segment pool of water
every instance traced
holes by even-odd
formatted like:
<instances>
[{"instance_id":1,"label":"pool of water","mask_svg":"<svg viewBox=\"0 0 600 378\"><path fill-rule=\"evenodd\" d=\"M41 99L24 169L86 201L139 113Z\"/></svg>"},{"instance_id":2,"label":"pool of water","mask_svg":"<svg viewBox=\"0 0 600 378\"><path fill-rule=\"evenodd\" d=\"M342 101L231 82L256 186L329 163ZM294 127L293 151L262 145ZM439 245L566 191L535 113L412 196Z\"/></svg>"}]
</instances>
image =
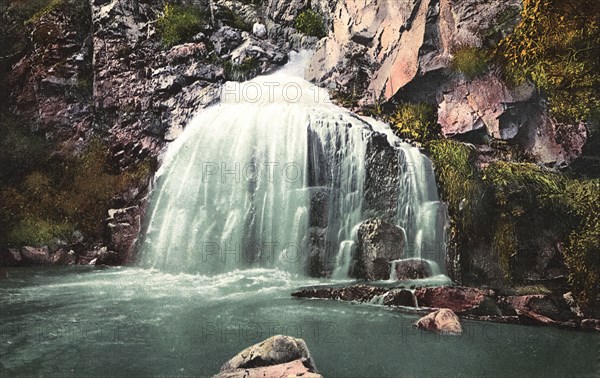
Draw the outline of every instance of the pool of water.
<instances>
[{"instance_id":1,"label":"pool of water","mask_svg":"<svg viewBox=\"0 0 600 378\"><path fill-rule=\"evenodd\" d=\"M463 336L442 336L413 329L412 324L419 316L405 314L396 309L363 304L292 298L289 293L301 286L340 282L310 279L275 270L260 269L232 272L212 277L183 274L173 275L147 269L133 268L54 267L50 268L20 268L0 270L0 375L69 376L128 376L209 377L218 372L221 365L244 348L275 334L284 334L301 337L306 341L320 371L326 377L375 377L486 376L495 377L518 376L558 377L569 376L598 376L600 340L598 334L543 327L533 327L465 321Z\"/></svg>"}]
</instances>

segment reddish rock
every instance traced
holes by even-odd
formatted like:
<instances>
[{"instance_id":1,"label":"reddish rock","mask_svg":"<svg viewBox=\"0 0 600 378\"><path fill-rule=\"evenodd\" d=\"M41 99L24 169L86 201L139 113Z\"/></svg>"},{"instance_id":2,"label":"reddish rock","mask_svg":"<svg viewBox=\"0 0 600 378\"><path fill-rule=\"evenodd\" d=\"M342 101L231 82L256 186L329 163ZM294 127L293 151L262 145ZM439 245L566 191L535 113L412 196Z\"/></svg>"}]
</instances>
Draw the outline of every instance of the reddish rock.
<instances>
[{"instance_id":1,"label":"reddish rock","mask_svg":"<svg viewBox=\"0 0 600 378\"><path fill-rule=\"evenodd\" d=\"M421 318L414 324L417 328L446 334L462 334L462 328L459 317L450 309L443 308L433 312Z\"/></svg>"},{"instance_id":2,"label":"reddish rock","mask_svg":"<svg viewBox=\"0 0 600 378\"><path fill-rule=\"evenodd\" d=\"M216 378L263 378L267 377L272 378L288 378L292 377L313 378L323 378L320 374L312 372L303 364L302 360L296 360L291 362L272 366L251 368L249 369L238 369L231 371L223 372L213 377Z\"/></svg>"},{"instance_id":3,"label":"reddish rock","mask_svg":"<svg viewBox=\"0 0 600 378\"><path fill-rule=\"evenodd\" d=\"M522 296L510 296L505 298L504 301L514 309L519 315L523 315L543 323L550 323L545 319L549 319L553 321L560 320L566 320L574 314L570 313L566 316L552 299L545 295L524 295Z\"/></svg>"},{"instance_id":4,"label":"reddish rock","mask_svg":"<svg viewBox=\"0 0 600 378\"><path fill-rule=\"evenodd\" d=\"M447 308L457 313L464 313L468 312L480 315L492 315L499 314L499 310L492 305L492 300L488 297L493 296L493 292L481 290L476 288L443 286L445 287L435 287L419 288L415 290L415 294L419 307L443 308Z\"/></svg>"},{"instance_id":5,"label":"reddish rock","mask_svg":"<svg viewBox=\"0 0 600 378\"><path fill-rule=\"evenodd\" d=\"M284 372L289 369L291 374L296 374L293 372L314 373L318 372L304 340L295 338L288 336L276 335L262 342L249 347L239 353L222 366L221 373L238 372L236 371L264 367L274 367L278 365L294 362L291 366L276 368L267 371L274 373ZM225 375L217 375L222 378ZM272 375L278 378L279 375ZM299 365L295 362L301 362Z\"/></svg>"},{"instance_id":6,"label":"reddish rock","mask_svg":"<svg viewBox=\"0 0 600 378\"><path fill-rule=\"evenodd\" d=\"M39 247L34 247L26 246L21 248L21 254L25 263L33 265L46 265L51 264L49 250L47 246Z\"/></svg>"}]
</instances>

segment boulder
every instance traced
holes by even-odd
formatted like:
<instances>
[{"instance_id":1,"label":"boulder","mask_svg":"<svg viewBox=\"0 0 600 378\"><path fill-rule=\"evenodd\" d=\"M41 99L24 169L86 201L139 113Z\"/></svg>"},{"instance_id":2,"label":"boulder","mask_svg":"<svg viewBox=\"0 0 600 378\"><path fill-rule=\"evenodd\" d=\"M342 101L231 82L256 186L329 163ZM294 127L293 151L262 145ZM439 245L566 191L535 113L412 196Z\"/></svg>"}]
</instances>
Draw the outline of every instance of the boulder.
<instances>
[{"instance_id":1,"label":"boulder","mask_svg":"<svg viewBox=\"0 0 600 378\"><path fill-rule=\"evenodd\" d=\"M521 296L510 296L505 298L504 301L514 309L518 314L522 314L531 318L541 317L550 319L554 321L565 321L575 317L573 313L566 302L567 301L560 301L558 302L546 295L523 295Z\"/></svg>"},{"instance_id":2,"label":"boulder","mask_svg":"<svg viewBox=\"0 0 600 378\"><path fill-rule=\"evenodd\" d=\"M365 285L355 285L347 287L338 287L334 288L328 287L321 287L302 289L293 293L292 296L302 298L336 299L337 300L348 301L367 302L371 300L375 297L387 293L389 289L381 287L377 287Z\"/></svg>"},{"instance_id":3,"label":"boulder","mask_svg":"<svg viewBox=\"0 0 600 378\"><path fill-rule=\"evenodd\" d=\"M414 324L417 328L429 331L432 331L445 334L462 334L462 328L459 317L450 309L444 308L433 312L421 318Z\"/></svg>"},{"instance_id":4,"label":"boulder","mask_svg":"<svg viewBox=\"0 0 600 378\"><path fill-rule=\"evenodd\" d=\"M426 278L432 276L432 270L428 261L420 259L406 259L404 260L400 260L395 262L395 272L397 280L410 280Z\"/></svg>"},{"instance_id":5,"label":"boulder","mask_svg":"<svg viewBox=\"0 0 600 378\"><path fill-rule=\"evenodd\" d=\"M223 26L218 30L210 36L210 41L213 45L214 51L220 56L222 56L231 53L235 49L242 44L243 40L241 31L237 29L232 28L228 26Z\"/></svg>"},{"instance_id":6,"label":"boulder","mask_svg":"<svg viewBox=\"0 0 600 378\"><path fill-rule=\"evenodd\" d=\"M600 331L600 319L583 319L580 325L582 329L598 331Z\"/></svg>"},{"instance_id":7,"label":"boulder","mask_svg":"<svg viewBox=\"0 0 600 378\"><path fill-rule=\"evenodd\" d=\"M390 263L401 258L403 253L404 243L404 231L399 227L378 218L372 218L363 222L359 227L357 235L358 240L356 253L352 264L351 275L356 278L370 280L386 280L390 278Z\"/></svg>"},{"instance_id":8,"label":"boulder","mask_svg":"<svg viewBox=\"0 0 600 378\"><path fill-rule=\"evenodd\" d=\"M9 248L5 249L0 249L0 267L12 267L20 265L23 260L21 253L16 249Z\"/></svg>"},{"instance_id":9,"label":"boulder","mask_svg":"<svg viewBox=\"0 0 600 378\"><path fill-rule=\"evenodd\" d=\"M248 369L237 369L230 371L220 373L213 378L263 378L267 377L272 378L291 378L295 377L310 378L323 378L320 374L313 372L306 366L304 364L302 360L298 359L291 362L271 366L259 367Z\"/></svg>"},{"instance_id":10,"label":"boulder","mask_svg":"<svg viewBox=\"0 0 600 378\"><path fill-rule=\"evenodd\" d=\"M416 299L414 295L411 291L403 289L394 289L386 293L383 298L383 304L387 306L396 306L417 307L417 303Z\"/></svg>"},{"instance_id":11,"label":"boulder","mask_svg":"<svg viewBox=\"0 0 600 378\"><path fill-rule=\"evenodd\" d=\"M49 250L47 246L37 247L26 246L21 248L21 254L23 258L24 262L30 265L46 265L51 264Z\"/></svg>"},{"instance_id":12,"label":"boulder","mask_svg":"<svg viewBox=\"0 0 600 378\"><path fill-rule=\"evenodd\" d=\"M221 373L234 371L237 369L250 369L278 365L298 361L310 372L317 373L316 367L304 340L282 335L276 335L262 342L249 347L239 353L222 366Z\"/></svg>"},{"instance_id":13,"label":"boulder","mask_svg":"<svg viewBox=\"0 0 600 378\"><path fill-rule=\"evenodd\" d=\"M500 311L493 300L491 298L495 293L475 288L465 287L441 286L443 287L433 287L419 288L415 290L415 294L419 307L443 308L447 308L457 313L461 313L479 315L501 315Z\"/></svg>"}]
</instances>

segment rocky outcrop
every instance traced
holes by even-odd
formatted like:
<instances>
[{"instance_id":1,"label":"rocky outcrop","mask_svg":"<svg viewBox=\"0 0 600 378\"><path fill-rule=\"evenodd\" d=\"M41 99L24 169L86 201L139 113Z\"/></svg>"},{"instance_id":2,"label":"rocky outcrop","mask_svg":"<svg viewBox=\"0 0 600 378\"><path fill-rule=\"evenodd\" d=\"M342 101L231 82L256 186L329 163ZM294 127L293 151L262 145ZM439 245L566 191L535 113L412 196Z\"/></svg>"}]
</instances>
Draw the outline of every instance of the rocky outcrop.
<instances>
[{"instance_id":1,"label":"rocky outcrop","mask_svg":"<svg viewBox=\"0 0 600 378\"><path fill-rule=\"evenodd\" d=\"M456 314L452 310L443 308L445 309L440 309L425 316L418 320L415 324L417 328L429 331L432 331L444 334L453 334L457 335L462 333L462 328L460 320Z\"/></svg>"},{"instance_id":2,"label":"rocky outcrop","mask_svg":"<svg viewBox=\"0 0 600 378\"><path fill-rule=\"evenodd\" d=\"M418 307L418 304L414 295L411 291L404 289L393 289L384 294L382 304L388 306L395 306L414 307Z\"/></svg>"},{"instance_id":3,"label":"rocky outcrop","mask_svg":"<svg viewBox=\"0 0 600 378\"><path fill-rule=\"evenodd\" d=\"M332 299L346 301L367 302L378 296L385 294L390 290L382 287L376 287L365 285L352 285L354 286L336 288L326 287L321 287L302 289L292 293L292 297L304 298Z\"/></svg>"},{"instance_id":4,"label":"rocky outcrop","mask_svg":"<svg viewBox=\"0 0 600 378\"><path fill-rule=\"evenodd\" d=\"M358 241L358 245L351 269L351 275L355 277L370 280L386 280L390 278L390 263L402 257L405 240L404 239L404 233L401 228L390 223L385 222L378 218L372 218L363 222L359 227L357 235Z\"/></svg>"},{"instance_id":5,"label":"rocky outcrop","mask_svg":"<svg viewBox=\"0 0 600 378\"><path fill-rule=\"evenodd\" d=\"M447 308L457 313L465 314L488 315L501 315L500 311L493 300L490 299L496 295L491 291L480 290L476 288L462 287L431 287L419 288L415 290L415 296L420 307L441 308Z\"/></svg>"},{"instance_id":6,"label":"rocky outcrop","mask_svg":"<svg viewBox=\"0 0 600 378\"><path fill-rule=\"evenodd\" d=\"M319 377L316 367L304 340L286 336L276 335L262 342L249 347L239 353L222 366L221 371L216 377L259 377L263 376L276 377L300 376Z\"/></svg>"}]
</instances>

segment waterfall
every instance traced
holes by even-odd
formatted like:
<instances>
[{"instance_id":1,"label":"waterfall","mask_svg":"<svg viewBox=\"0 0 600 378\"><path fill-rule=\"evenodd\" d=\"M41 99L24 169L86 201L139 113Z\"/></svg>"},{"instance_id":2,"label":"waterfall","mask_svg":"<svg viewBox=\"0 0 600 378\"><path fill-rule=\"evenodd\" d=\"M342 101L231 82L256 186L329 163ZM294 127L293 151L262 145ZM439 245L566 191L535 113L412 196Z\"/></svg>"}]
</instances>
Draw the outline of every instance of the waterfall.
<instances>
[{"instance_id":1,"label":"waterfall","mask_svg":"<svg viewBox=\"0 0 600 378\"><path fill-rule=\"evenodd\" d=\"M252 267L273 268L300 274L346 276L354 249L357 228L367 216L379 215L365 204L368 146L374 135L386 134L390 150L398 154L399 177L394 222L406 230L409 257L421 257L425 250L416 244L438 243L444 236L441 206L438 200L432 172L420 172L423 176L418 179L408 168L431 168L430 161L415 148L398 140L386 125L371 119L359 117L331 103L326 91L302 79L303 54L295 54L283 70L242 83L228 83L221 89L221 103L201 111L169 147L155 179L140 248L141 265L166 271L196 273L208 275Z\"/></svg>"}]
</instances>

